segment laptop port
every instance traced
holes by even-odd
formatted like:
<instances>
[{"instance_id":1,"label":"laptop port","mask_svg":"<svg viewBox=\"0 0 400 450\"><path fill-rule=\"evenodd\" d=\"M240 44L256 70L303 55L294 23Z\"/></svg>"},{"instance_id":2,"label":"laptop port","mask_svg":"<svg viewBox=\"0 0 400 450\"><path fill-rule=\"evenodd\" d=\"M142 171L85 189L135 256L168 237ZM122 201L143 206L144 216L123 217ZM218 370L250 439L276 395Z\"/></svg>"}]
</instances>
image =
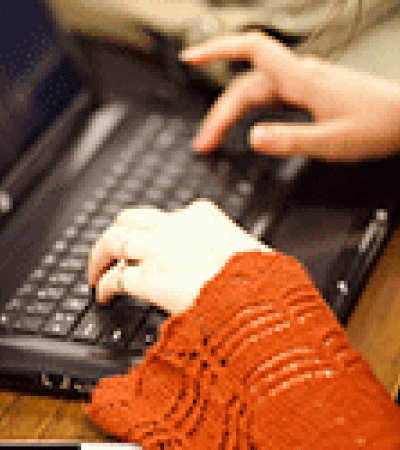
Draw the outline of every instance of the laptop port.
<instances>
[{"instance_id":1,"label":"laptop port","mask_svg":"<svg viewBox=\"0 0 400 450\"><path fill-rule=\"evenodd\" d=\"M79 393L86 393L84 394L90 393L94 386L94 384L90 383L86 383L82 381L74 379L71 380L71 385L74 390Z\"/></svg>"},{"instance_id":2,"label":"laptop port","mask_svg":"<svg viewBox=\"0 0 400 450\"><path fill-rule=\"evenodd\" d=\"M61 375L55 374L50 374L42 373L41 376L41 383L42 385L50 388L63 389L69 389L70 387L71 381L69 377L65 377Z\"/></svg>"}]
</instances>

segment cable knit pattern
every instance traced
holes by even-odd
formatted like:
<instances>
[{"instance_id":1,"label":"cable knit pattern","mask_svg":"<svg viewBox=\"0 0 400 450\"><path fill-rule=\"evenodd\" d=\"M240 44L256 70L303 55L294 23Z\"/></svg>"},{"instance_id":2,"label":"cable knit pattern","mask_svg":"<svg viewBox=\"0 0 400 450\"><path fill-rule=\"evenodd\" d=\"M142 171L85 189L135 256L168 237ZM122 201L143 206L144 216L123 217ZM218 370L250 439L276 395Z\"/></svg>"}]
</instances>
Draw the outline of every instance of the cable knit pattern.
<instances>
[{"instance_id":1,"label":"cable knit pattern","mask_svg":"<svg viewBox=\"0 0 400 450\"><path fill-rule=\"evenodd\" d=\"M304 267L292 257L277 253L255 251L235 254L219 273L203 287L193 306L185 312L171 316L162 326L160 341L148 351L144 363L139 367L132 368L128 374L101 380L92 395L92 401L87 411L95 423L125 441L142 444L146 450L173 449L214 450L261 449L307 450L400 449L400 411L383 388L362 356L351 349L342 329L314 286Z\"/></svg>"}]
</instances>

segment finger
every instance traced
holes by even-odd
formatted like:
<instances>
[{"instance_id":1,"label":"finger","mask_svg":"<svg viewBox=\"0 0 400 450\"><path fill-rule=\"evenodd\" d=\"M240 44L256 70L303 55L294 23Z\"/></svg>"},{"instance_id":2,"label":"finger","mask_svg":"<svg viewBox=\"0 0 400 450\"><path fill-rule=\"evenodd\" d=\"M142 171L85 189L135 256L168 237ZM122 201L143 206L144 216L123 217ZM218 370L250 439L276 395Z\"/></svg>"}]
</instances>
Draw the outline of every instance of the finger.
<instances>
[{"instance_id":1,"label":"finger","mask_svg":"<svg viewBox=\"0 0 400 450\"><path fill-rule=\"evenodd\" d=\"M109 299L116 295L124 293L125 285L125 269L120 261L120 263L113 267L108 271L100 278L96 287L96 300L101 304L107 303ZM121 285L118 283L121 282Z\"/></svg>"},{"instance_id":2,"label":"finger","mask_svg":"<svg viewBox=\"0 0 400 450\"><path fill-rule=\"evenodd\" d=\"M139 265L135 267L131 265L125 265L121 262L112 268L100 278L96 287L96 299L99 304L106 304L112 298L117 295L127 294L131 296L137 296L144 300L151 301L147 296L149 289L145 279L141 274L142 266Z\"/></svg>"},{"instance_id":3,"label":"finger","mask_svg":"<svg viewBox=\"0 0 400 450\"><path fill-rule=\"evenodd\" d=\"M273 68L277 63L281 69L283 62L293 59L293 55L288 48L275 39L260 33L250 32L248 33L235 33L228 36L219 36L198 46L190 48L182 52L180 56L182 60L189 63L202 65L224 60L247 60L254 63L257 67L260 64L268 63L268 67Z\"/></svg>"},{"instance_id":4,"label":"finger","mask_svg":"<svg viewBox=\"0 0 400 450\"><path fill-rule=\"evenodd\" d=\"M357 161L367 158L380 151L380 135L374 128L370 128L370 132L361 129L360 124L354 123L353 124L343 119L319 124L277 125L262 124L255 126L251 132L250 142L256 152L267 153L282 156L297 156L302 155L334 162Z\"/></svg>"},{"instance_id":5,"label":"finger","mask_svg":"<svg viewBox=\"0 0 400 450\"><path fill-rule=\"evenodd\" d=\"M267 104L271 102L276 93L271 82L265 75L258 72L250 72L236 78L230 85L225 93L221 95L217 102L206 116L202 124L200 132L194 141L193 146L194 150L201 152L210 151L216 148L222 141L226 135L228 129L239 120L247 109L260 104Z\"/></svg>"},{"instance_id":6,"label":"finger","mask_svg":"<svg viewBox=\"0 0 400 450\"><path fill-rule=\"evenodd\" d=\"M114 260L129 259L136 259L142 261L146 259L157 251L155 240L155 236L151 233L147 233L143 231L136 230L128 231L128 229L123 227L112 227L99 240L94 247L89 259L88 270L88 282L91 287L96 284L105 268Z\"/></svg>"}]
</instances>

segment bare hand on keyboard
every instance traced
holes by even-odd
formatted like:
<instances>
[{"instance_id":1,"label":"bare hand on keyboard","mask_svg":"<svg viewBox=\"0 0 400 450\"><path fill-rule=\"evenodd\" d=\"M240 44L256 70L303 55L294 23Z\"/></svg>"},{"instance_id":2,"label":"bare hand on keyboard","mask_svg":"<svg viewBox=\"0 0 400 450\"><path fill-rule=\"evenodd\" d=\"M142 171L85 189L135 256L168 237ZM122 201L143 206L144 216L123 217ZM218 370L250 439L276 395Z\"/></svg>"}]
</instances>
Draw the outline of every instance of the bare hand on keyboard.
<instances>
[{"instance_id":1,"label":"bare hand on keyboard","mask_svg":"<svg viewBox=\"0 0 400 450\"><path fill-rule=\"evenodd\" d=\"M268 104L277 99L308 109L314 116L315 124L281 125L264 123L254 128L250 142L256 151L285 156L302 155L334 161L354 161L374 157L382 157L397 151L400 138L400 85L311 57L299 57L274 39L257 32L217 38L182 53L182 60L193 65L202 65L223 60L247 60L253 65L253 69L237 77L219 99L207 115L194 145L196 151L209 151L215 149L222 140L227 129L235 123L249 107Z\"/></svg>"},{"instance_id":2,"label":"bare hand on keyboard","mask_svg":"<svg viewBox=\"0 0 400 450\"><path fill-rule=\"evenodd\" d=\"M154 208L133 208L122 211L112 225L103 235L93 248L88 267L89 284L96 287L97 299L101 304L113 296L125 292L156 304L165 310L173 312L183 311L192 305L202 286L221 269L232 255L238 252L255 250L274 251L262 244L234 223L213 203L203 199L197 201L186 207L172 213L166 213ZM105 271L114 260L139 260L137 267L116 265ZM123 286L117 286L120 280Z\"/></svg>"}]
</instances>

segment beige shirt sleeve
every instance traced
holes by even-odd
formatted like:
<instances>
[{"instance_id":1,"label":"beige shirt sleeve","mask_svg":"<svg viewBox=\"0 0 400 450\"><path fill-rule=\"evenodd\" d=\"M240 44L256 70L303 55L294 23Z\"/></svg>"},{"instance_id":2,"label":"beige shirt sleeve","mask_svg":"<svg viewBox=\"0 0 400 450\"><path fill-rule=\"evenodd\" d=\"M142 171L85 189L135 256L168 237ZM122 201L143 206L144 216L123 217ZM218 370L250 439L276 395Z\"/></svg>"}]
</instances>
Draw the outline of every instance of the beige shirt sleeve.
<instances>
[{"instance_id":1,"label":"beige shirt sleeve","mask_svg":"<svg viewBox=\"0 0 400 450\"><path fill-rule=\"evenodd\" d=\"M298 52L305 52L327 57L339 47L344 45L353 36L361 34L363 30L389 13L394 8L400 4L399 0L305 0L301 1L295 0L47 0L50 7L55 13L65 30L100 36L104 35L139 46L146 46L147 36L143 30L149 28L161 31L168 35L179 36L187 47L205 41L215 36L243 31L249 24L275 28L291 34L308 34L320 29L319 37L306 47L299 47ZM219 80L226 81L228 75L224 73L225 67L214 67L214 72ZM338 14L336 16L332 5L336 5Z\"/></svg>"}]
</instances>

